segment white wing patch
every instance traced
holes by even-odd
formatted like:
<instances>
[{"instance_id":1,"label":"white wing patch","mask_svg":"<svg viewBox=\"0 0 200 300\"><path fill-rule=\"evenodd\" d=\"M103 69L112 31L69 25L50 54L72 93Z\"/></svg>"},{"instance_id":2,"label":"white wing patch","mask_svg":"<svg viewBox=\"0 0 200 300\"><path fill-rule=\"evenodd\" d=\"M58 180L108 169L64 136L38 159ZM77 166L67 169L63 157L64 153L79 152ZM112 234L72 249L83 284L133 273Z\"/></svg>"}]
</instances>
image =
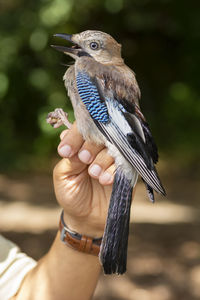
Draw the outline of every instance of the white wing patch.
<instances>
[{"instance_id":1,"label":"white wing patch","mask_svg":"<svg viewBox=\"0 0 200 300\"><path fill-rule=\"evenodd\" d=\"M112 99L106 99L106 103L108 110L109 114L114 122L121 130L124 133L125 137L128 133L132 133L132 130L130 126L124 117L121 111L125 110L124 109L123 106L119 104L120 103Z\"/></svg>"},{"instance_id":2,"label":"white wing patch","mask_svg":"<svg viewBox=\"0 0 200 300\"><path fill-rule=\"evenodd\" d=\"M106 99L105 98L108 111L114 123L118 126L125 136L128 134L130 134L134 131L133 130L130 126L122 113L122 112L126 112L126 111L122 105L119 102L112 99ZM132 117L134 120L135 125L137 128L137 130L144 142L145 142L145 138L142 127L139 121L136 116L132 115Z\"/></svg>"}]
</instances>

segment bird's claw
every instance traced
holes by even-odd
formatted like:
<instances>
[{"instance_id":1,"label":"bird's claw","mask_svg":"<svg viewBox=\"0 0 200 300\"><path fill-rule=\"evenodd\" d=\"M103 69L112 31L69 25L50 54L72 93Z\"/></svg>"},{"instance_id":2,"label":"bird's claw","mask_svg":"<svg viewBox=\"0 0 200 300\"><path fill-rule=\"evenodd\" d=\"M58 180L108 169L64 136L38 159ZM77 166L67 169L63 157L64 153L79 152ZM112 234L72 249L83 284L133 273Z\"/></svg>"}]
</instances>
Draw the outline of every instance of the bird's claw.
<instances>
[{"instance_id":1,"label":"bird's claw","mask_svg":"<svg viewBox=\"0 0 200 300\"><path fill-rule=\"evenodd\" d=\"M49 124L54 128L58 128L62 125L64 125L68 128L71 128L72 124L68 119L68 114L61 109L62 108L57 108L52 112L48 113L46 120L48 124Z\"/></svg>"}]
</instances>

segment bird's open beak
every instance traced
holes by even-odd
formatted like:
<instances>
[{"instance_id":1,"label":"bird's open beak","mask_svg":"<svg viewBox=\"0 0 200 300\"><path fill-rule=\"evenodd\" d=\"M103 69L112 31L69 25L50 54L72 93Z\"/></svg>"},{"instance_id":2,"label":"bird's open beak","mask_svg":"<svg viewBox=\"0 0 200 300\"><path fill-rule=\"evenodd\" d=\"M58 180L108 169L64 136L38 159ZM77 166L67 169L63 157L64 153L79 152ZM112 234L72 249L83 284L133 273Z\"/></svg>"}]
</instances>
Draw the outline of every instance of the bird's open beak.
<instances>
[{"instance_id":1,"label":"bird's open beak","mask_svg":"<svg viewBox=\"0 0 200 300\"><path fill-rule=\"evenodd\" d=\"M68 55L75 56L80 56L80 52L82 51L82 48L72 40L73 35L67 34L55 34L52 36L59 37L68 41L69 41L74 44L72 47L68 47L55 45L51 45L51 47L53 47L55 49Z\"/></svg>"}]
</instances>

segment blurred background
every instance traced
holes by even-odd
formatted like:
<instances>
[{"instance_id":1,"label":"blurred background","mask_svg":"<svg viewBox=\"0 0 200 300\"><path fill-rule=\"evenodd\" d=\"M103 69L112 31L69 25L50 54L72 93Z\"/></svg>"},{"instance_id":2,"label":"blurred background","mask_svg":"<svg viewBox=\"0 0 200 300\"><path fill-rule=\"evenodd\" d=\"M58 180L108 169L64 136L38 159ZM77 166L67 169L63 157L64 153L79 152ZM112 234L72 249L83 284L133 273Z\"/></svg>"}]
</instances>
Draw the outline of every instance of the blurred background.
<instances>
[{"instance_id":1,"label":"blurred background","mask_svg":"<svg viewBox=\"0 0 200 300\"><path fill-rule=\"evenodd\" d=\"M45 121L47 113L60 106L68 112L73 121L73 112L63 84L62 77L66 69L61 63L67 64L71 60L50 48L50 44L61 42L51 37L55 33L75 33L90 29L102 30L110 34L123 45L122 52L126 63L135 71L142 93L141 108L149 123L158 146L160 155L158 169L167 192L167 199L158 196L155 206L149 203L143 186L139 182L131 216L131 230L129 248L128 273L122 277L101 277L94 299L99 300L174 300L178 299L187 300L200 299L200 248L199 223L200 217L199 190L200 168L199 164L200 152L199 124L200 118L200 94L199 75L200 53L200 2L180 0L30 0L0 0L0 113L1 117L0 134L1 139L0 156L0 227L3 234L17 243L27 253L37 259L46 252L55 235L60 210L56 203L53 191L51 175L53 167L58 159L56 151L60 130L53 130Z\"/></svg>"}]
</instances>

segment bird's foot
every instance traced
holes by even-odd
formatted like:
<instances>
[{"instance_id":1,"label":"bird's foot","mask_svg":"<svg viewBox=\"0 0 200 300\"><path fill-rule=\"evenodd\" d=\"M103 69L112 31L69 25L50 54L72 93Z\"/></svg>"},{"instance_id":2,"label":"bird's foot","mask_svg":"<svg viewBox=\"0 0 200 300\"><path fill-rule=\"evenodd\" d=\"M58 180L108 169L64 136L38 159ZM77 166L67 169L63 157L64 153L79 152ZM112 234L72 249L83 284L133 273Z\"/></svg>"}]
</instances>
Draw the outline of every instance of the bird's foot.
<instances>
[{"instance_id":1,"label":"bird's foot","mask_svg":"<svg viewBox=\"0 0 200 300\"><path fill-rule=\"evenodd\" d=\"M71 128L72 124L72 123L69 122L68 118L68 114L61 109L61 108L57 108L52 112L48 113L46 120L48 124L49 124L54 128L58 128L62 125L64 125L68 128Z\"/></svg>"}]
</instances>

